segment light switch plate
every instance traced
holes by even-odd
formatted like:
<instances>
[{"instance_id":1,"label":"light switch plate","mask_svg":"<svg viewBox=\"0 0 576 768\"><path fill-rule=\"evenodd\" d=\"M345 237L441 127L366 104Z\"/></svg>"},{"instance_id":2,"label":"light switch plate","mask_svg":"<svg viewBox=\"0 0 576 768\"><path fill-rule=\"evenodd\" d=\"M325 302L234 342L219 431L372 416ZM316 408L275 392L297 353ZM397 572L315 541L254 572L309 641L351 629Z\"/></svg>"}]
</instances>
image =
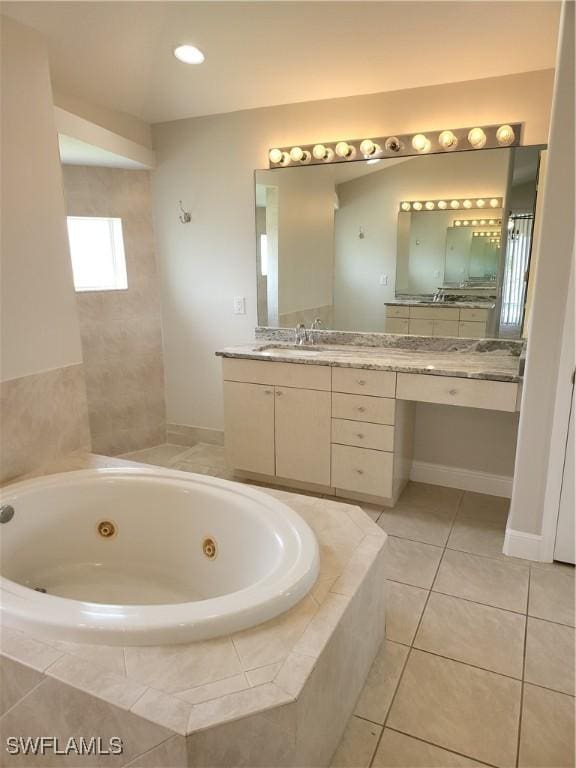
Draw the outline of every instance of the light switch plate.
<instances>
[{"instance_id":1,"label":"light switch plate","mask_svg":"<svg viewBox=\"0 0 576 768\"><path fill-rule=\"evenodd\" d=\"M241 315L246 314L246 301L245 297L239 296L234 297L233 308L233 313Z\"/></svg>"}]
</instances>

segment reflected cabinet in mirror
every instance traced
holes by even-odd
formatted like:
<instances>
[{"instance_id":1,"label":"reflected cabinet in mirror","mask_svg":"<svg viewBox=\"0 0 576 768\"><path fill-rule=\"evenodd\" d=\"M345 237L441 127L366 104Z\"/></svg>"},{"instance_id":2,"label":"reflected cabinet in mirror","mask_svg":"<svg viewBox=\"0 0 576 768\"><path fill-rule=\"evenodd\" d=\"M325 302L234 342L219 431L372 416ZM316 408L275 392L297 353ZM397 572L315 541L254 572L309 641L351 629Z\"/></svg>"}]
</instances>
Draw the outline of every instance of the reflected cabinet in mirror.
<instances>
[{"instance_id":1,"label":"reflected cabinet in mirror","mask_svg":"<svg viewBox=\"0 0 576 768\"><path fill-rule=\"evenodd\" d=\"M521 337L523 332L541 147L520 147L435 155L256 171L256 204L258 319L260 326L293 327L302 322L308 327L315 321L325 329L468 337Z\"/></svg>"}]
</instances>

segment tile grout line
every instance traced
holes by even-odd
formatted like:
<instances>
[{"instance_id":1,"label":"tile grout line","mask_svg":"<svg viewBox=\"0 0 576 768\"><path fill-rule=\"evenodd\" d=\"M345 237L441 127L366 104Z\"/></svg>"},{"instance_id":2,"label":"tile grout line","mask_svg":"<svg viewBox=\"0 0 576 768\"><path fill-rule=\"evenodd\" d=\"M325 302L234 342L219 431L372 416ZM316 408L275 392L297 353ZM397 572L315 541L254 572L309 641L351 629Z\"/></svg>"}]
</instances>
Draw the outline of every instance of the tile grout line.
<instances>
[{"instance_id":1,"label":"tile grout line","mask_svg":"<svg viewBox=\"0 0 576 768\"><path fill-rule=\"evenodd\" d=\"M389 730L400 734L437 748L439 748L453 754L463 757L468 760L473 760L481 765L487 766L490 768L501 768L498 766L475 758L471 758L466 754L444 747L440 747L436 744L420 737L417 737L393 727L389 727Z\"/></svg>"},{"instance_id":2,"label":"tile grout line","mask_svg":"<svg viewBox=\"0 0 576 768\"><path fill-rule=\"evenodd\" d=\"M414 643L425 613L432 592L432 588L441 565L446 550L446 546L462 503L464 492L462 492L458 501L445 544L434 574L416 629L412 638L406 658L392 696L390 702L386 715L382 724L382 730L378 739L368 767L372 768L377 753L385 731L387 723L393 707L397 694L399 690L414 647ZM387 642L385 637L384 642Z\"/></svg>"},{"instance_id":3,"label":"tile grout line","mask_svg":"<svg viewBox=\"0 0 576 768\"><path fill-rule=\"evenodd\" d=\"M524 694L526 664L527 648L528 626L529 617L528 615L530 600L531 576L531 568L529 568L528 579L528 585L526 602L525 626L522 671L522 681L520 695L519 712L519 716L517 732L516 759L516 768L519 766L522 729Z\"/></svg>"}]
</instances>

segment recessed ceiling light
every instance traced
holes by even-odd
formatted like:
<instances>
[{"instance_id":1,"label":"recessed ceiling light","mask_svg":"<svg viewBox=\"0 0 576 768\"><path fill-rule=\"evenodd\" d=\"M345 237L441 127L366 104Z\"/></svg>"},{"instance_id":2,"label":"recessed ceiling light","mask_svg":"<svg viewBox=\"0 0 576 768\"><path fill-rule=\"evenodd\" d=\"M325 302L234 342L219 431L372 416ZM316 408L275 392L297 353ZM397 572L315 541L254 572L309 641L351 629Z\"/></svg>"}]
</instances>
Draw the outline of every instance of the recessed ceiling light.
<instances>
[{"instance_id":1,"label":"recessed ceiling light","mask_svg":"<svg viewBox=\"0 0 576 768\"><path fill-rule=\"evenodd\" d=\"M187 64L200 64L204 62L205 58L204 54L196 47L188 44L175 47L173 52L175 57L180 61Z\"/></svg>"}]
</instances>

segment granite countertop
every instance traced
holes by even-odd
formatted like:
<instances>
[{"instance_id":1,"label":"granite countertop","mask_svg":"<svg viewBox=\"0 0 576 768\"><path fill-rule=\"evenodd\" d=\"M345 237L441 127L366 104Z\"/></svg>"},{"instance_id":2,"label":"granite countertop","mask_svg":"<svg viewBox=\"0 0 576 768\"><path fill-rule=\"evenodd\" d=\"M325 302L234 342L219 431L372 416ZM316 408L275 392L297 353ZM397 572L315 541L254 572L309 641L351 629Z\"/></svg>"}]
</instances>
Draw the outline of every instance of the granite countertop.
<instances>
[{"instance_id":1,"label":"granite countertop","mask_svg":"<svg viewBox=\"0 0 576 768\"><path fill-rule=\"evenodd\" d=\"M408 299L395 299L383 303L386 306L410 306L433 307L452 307L459 308L482 309L487 309L491 310L495 308L495 302L485 300L473 301L451 301L449 300L436 302L424 300Z\"/></svg>"},{"instance_id":2,"label":"granite countertop","mask_svg":"<svg viewBox=\"0 0 576 768\"><path fill-rule=\"evenodd\" d=\"M358 346L347 344L323 344L297 346L283 342L254 343L220 350L215 354L227 358L240 358L256 360L357 368L499 381L518 383L521 379L519 368L520 355L518 350L512 347L488 342L474 342L466 345L435 349L426 346L427 337L414 337L410 340L420 339L423 346L419 349L413 343L404 347Z\"/></svg>"}]
</instances>

